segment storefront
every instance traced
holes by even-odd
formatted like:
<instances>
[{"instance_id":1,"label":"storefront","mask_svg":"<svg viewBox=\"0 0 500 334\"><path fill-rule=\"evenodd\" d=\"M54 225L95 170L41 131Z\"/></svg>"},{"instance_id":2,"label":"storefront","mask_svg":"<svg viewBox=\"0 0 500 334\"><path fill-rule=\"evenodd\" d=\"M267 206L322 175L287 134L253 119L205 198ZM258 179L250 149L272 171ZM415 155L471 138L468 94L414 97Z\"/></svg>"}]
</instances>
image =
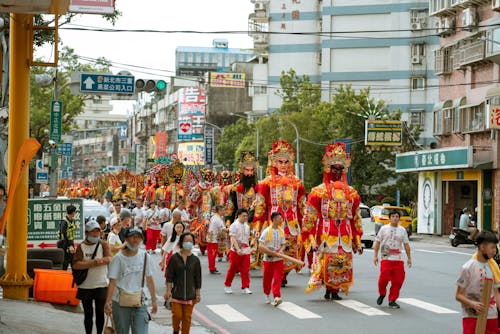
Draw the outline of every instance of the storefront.
<instances>
[{"instance_id":1,"label":"storefront","mask_svg":"<svg viewBox=\"0 0 500 334\"><path fill-rule=\"evenodd\" d=\"M493 229L493 176L491 165L475 157L472 146L452 147L432 150L409 152L397 155L396 162L396 172L418 172L419 176L418 203L418 218L417 233L442 235L449 234L453 226L457 226L462 209L466 207L470 209L480 229Z\"/></svg>"}]
</instances>

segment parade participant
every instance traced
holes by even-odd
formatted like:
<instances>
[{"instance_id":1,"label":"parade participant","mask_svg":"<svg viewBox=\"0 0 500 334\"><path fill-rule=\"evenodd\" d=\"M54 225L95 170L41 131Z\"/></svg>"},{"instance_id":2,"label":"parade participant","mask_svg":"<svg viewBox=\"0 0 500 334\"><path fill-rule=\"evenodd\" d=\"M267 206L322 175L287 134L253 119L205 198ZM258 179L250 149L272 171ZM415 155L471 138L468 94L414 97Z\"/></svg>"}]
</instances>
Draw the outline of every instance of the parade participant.
<instances>
[{"instance_id":1,"label":"parade participant","mask_svg":"<svg viewBox=\"0 0 500 334\"><path fill-rule=\"evenodd\" d=\"M207 239L208 265L211 274L220 274L216 267L215 262L219 248L218 241L225 228L224 218L225 208L220 205L216 205L216 210L215 214L211 217L208 228Z\"/></svg>"},{"instance_id":2,"label":"parade participant","mask_svg":"<svg viewBox=\"0 0 500 334\"><path fill-rule=\"evenodd\" d=\"M104 325L104 307L106 298L108 282L107 274L108 270L108 265L111 261L111 253L108 244L100 240L101 229L97 221L91 220L85 226L85 240L78 245L72 264L72 269L79 270L88 269L86 279L78 286L76 297L81 300L84 312L84 325L86 334L92 334L94 310L93 304L95 303L95 319L97 333L102 333Z\"/></svg>"},{"instance_id":3,"label":"parade participant","mask_svg":"<svg viewBox=\"0 0 500 334\"><path fill-rule=\"evenodd\" d=\"M147 226L146 233L146 251L153 251L157 248L157 244L160 237L160 233L161 229L159 218L159 211L156 205L156 201L149 202L149 208L145 214L145 222Z\"/></svg>"},{"instance_id":4,"label":"parade participant","mask_svg":"<svg viewBox=\"0 0 500 334\"><path fill-rule=\"evenodd\" d=\"M486 328L485 334L496 334L500 333L500 329L498 328L497 309L499 307L500 295L498 288L500 281L500 271L493 257L495 256L498 240L492 232L488 231L483 231L478 234L476 239L477 251L462 267L459 278L457 280L456 300L462 304L463 316L462 320L463 330L462 334L471 334L478 333L476 330L476 325L480 314L487 313ZM485 279L493 280L488 304L485 305L481 300Z\"/></svg>"},{"instance_id":5,"label":"parade participant","mask_svg":"<svg viewBox=\"0 0 500 334\"><path fill-rule=\"evenodd\" d=\"M171 210L165 206L167 205L165 203L162 199L159 203L159 219L161 227L163 227L164 224L171 220Z\"/></svg>"},{"instance_id":6,"label":"parade participant","mask_svg":"<svg viewBox=\"0 0 500 334\"><path fill-rule=\"evenodd\" d=\"M312 189L307 202L306 215L303 222L303 229L302 238L306 250L315 249L311 276L306 291L307 293L326 285L325 299L341 300L338 293L341 289L347 295L350 287L353 282L353 272L352 261L353 253L362 253L361 237L363 232L359 212L360 197L355 189L348 185L346 174L351 163L351 158L344 143L340 142L328 145L322 160L324 171L322 184Z\"/></svg>"},{"instance_id":7,"label":"parade participant","mask_svg":"<svg viewBox=\"0 0 500 334\"><path fill-rule=\"evenodd\" d=\"M241 155L240 161L238 165L240 174L240 178L231 188L229 195L226 212L227 218L231 223L235 220L237 211L242 208L246 209L249 214L249 222L253 222L254 211L253 206L256 196L255 187L257 184L257 174L258 162L252 152L243 151Z\"/></svg>"},{"instance_id":8,"label":"parade participant","mask_svg":"<svg viewBox=\"0 0 500 334\"><path fill-rule=\"evenodd\" d=\"M400 251L404 247L407 257L408 268L412 266L412 262L409 241L406 229L399 225L400 221L400 213L396 210L392 210L389 214L390 224L382 226L377 234L374 249L374 264L378 265L379 260L378 256L379 250L381 251L380 274L378 282L379 296L376 304L381 305L385 297L388 283L391 282L391 286L389 296L389 307L397 309L400 308L396 301L398 299L400 290L404 282L405 277L404 260Z\"/></svg>"},{"instance_id":9,"label":"parade participant","mask_svg":"<svg viewBox=\"0 0 500 334\"><path fill-rule=\"evenodd\" d=\"M64 249L64 258L62 268L63 270L67 270L69 265L72 261L73 255L76 251L74 243L75 235L76 237L77 224L74 219L77 213L77 208L73 205L69 205L65 208L67 213L65 218L60 223L58 235L58 240L57 247Z\"/></svg>"},{"instance_id":10,"label":"parade participant","mask_svg":"<svg viewBox=\"0 0 500 334\"><path fill-rule=\"evenodd\" d=\"M184 189L182 182L184 177L184 173L185 169L183 164L179 160L175 160L169 167L167 171L167 175L169 179L169 184L166 189L163 200L165 201L166 207L172 210L178 206L185 196Z\"/></svg>"},{"instance_id":11,"label":"parade participant","mask_svg":"<svg viewBox=\"0 0 500 334\"><path fill-rule=\"evenodd\" d=\"M265 228L262 233L259 240L259 249L264 252L263 267L263 289L265 296L266 303L271 303L270 292L271 294L271 287L274 298L273 306L277 306L282 303L281 292L281 286L283 275L283 269L284 263L283 259L279 257L279 253L283 253L286 246L284 232L281 227L283 220L282 214L279 212L275 212L271 214L272 224Z\"/></svg>"},{"instance_id":12,"label":"parade participant","mask_svg":"<svg viewBox=\"0 0 500 334\"><path fill-rule=\"evenodd\" d=\"M204 256L206 248L206 242L207 228L212 212L212 202L211 191L215 177L214 172L210 169L204 168L200 170L202 181L198 183L195 187L191 188L190 192L188 197L192 211L197 218L197 223L190 227L194 232L201 252Z\"/></svg>"},{"instance_id":13,"label":"parade participant","mask_svg":"<svg viewBox=\"0 0 500 334\"><path fill-rule=\"evenodd\" d=\"M99 225L100 225L101 231L101 239L106 240L108 235L110 231L110 226L107 222L105 217L101 215L100 215L96 217L96 220Z\"/></svg>"},{"instance_id":14,"label":"parade participant","mask_svg":"<svg viewBox=\"0 0 500 334\"><path fill-rule=\"evenodd\" d=\"M186 203L184 199L180 199L178 207L175 208L173 212L173 213L178 212L181 214L181 218L182 222L186 225L187 228L189 228L192 221L191 217L186 207Z\"/></svg>"},{"instance_id":15,"label":"parade participant","mask_svg":"<svg viewBox=\"0 0 500 334\"><path fill-rule=\"evenodd\" d=\"M143 207L143 203L142 199L137 199L136 202L136 207L132 209L132 214L134 218L134 226L141 227L143 226L144 218L144 213L145 211Z\"/></svg>"},{"instance_id":16,"label":"parade participant","mask_svg":"<svg viewBox=\"0 0 500 334\"><path fill-rule=\"evenodd\" d=\"M212 189L211 194L213 202L226 208L227 208L229 200L229 196L231 191L232 185L232 172L225 170L217 174L217 181L219 185L213 188ZM220 263L222 260L223 256L227 251L227 246L229 242L228 238L227 233L220 233L218 241L218 250L217 255ZM225 220L225 224L227 227L230 225L230 221L224 217L222 218Z\"/></svg>"},{"instance_id":17,"label":"parade participant","mask_svg":"<svg viewBox=\"0 0 500 334\"><path fill-rule=\"evenodd\" d=\"M280 140L273 143L272 149L269 152L269 175L261 182L257 185L257 197L255 206L254 227L257 234L267 225L273 212L281 212L284 222L284 226L285 238L287 243L285 254L297 259L301 257L300 247L301 233L300 228L305 208L306 201L305 190L301 180L294 175L292 166L295 156L295 152L289 143L283 140ZM282 286L287 285L287 276L290 271L295 269L298 272L301 268L296 264L286 260L285 265Z\"/></svg>"},{"instance_id":18,"label":"parade participant","mask_svg":"<svg viewBox=\"0 0 500 334\"><path fill-rule=\"evenodd\" d=\"M250 277L249 273L250 265L250 255L251 249L249 244L250 230L248 223L248 211L241 207L236 213L236 219L231 225L229 229L229 234L231 242L231 250L229 254L229 265L224 284L225 285L224 290L226 294L231 294L232 292L231 286L236 272L240 271L242 294L252 294L252 292L249 288L250 284Z\"/></svg>"}]
</instances>

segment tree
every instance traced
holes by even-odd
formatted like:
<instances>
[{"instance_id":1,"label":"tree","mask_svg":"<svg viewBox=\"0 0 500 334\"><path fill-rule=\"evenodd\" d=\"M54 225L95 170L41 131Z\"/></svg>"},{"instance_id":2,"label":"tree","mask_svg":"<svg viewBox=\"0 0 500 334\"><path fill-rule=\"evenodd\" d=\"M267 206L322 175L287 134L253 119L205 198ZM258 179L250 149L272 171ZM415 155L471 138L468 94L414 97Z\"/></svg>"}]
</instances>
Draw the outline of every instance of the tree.
<instances>
[{"instance_id":1,"label":"tree","mask_svg":"<svg viewBox=\"0 0 500 334\"><path fill-rule=\"evenodd\" d=\"M237 168L237 161L236 152L240 143L244 137L251 133L252 127L248 124L246 120L242 119L238 119L234 124L225 127L223 132L219 139L216 149L215 156L219 163L226 169L232 170Z\"/></svg>"}]
</instances>

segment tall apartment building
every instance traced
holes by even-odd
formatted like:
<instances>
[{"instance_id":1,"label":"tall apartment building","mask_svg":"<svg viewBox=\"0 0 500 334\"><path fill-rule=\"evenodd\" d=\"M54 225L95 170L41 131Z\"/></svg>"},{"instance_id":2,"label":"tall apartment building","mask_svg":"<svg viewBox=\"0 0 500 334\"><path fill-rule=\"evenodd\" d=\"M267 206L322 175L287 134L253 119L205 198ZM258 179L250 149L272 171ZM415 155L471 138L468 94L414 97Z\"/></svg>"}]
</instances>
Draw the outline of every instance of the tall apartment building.
<instances>
[{"instance_id":1,"label":"tall apartment building","mask_svg":"<svg viewBox=\"0 0 500 334\"><path fill-rule=\"evenodd\" d=\"M368 0L352 1L344 0L251 0L255 5L255 12L249 16L249 31L254 40L256 52L261 58L254 70L253 85L257 91L252 94L258 99L254 105L254 113L263 112L262 95L267 96L267 113L280 107L281 99L276 95L282 71L295 70L299 76L307 74L313 83L320 83L323 91L322 99L329 102L339 84L351 84L356 90L370 87L374 97L384 100L391 109L402 109L403 119L412 124L420 124L424 130L421 136L421 142L427 145L436 140L432 137L432 110L437 98L437 79L433 67L432 51L440 41L429 32L433 19L428 18L428 0L398 1Z\"/></svg>"}]
</instances>

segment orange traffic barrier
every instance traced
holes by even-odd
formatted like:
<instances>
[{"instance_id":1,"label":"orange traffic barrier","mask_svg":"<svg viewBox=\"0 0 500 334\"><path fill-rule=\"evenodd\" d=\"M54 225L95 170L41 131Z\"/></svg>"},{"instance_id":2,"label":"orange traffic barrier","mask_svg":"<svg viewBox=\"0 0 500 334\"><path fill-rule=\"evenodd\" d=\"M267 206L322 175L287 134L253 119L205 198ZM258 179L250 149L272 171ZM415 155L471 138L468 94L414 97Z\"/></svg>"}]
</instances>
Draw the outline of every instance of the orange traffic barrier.
<instances>
[{"instance_id":1,"label":"orange traffic barrier","mask_svg":"<svg viewBox=\"0 0 500 334\"><path fill-rule=\"evenodd\" d=\"M65 305L78 306L80 300L76 298L77 288L76 286L72 287L73 277L71 272L62 270L42 269L34 269L35 277L33 292L35 300L39 301Z\"/></svg>"}]
</instances>

